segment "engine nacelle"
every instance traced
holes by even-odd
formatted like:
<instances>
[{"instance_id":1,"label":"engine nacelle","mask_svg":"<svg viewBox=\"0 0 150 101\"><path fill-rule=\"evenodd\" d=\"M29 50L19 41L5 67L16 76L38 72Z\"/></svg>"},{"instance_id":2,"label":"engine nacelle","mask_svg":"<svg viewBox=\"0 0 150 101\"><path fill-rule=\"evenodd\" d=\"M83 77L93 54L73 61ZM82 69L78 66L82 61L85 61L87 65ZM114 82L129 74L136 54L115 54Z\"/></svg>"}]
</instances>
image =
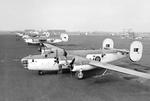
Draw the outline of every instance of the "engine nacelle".
<instances>
[{"instance_id":1,"label":"engine nacelle","mask_svg":"<svg viewBox=\"0 0 150 101\"><path fill-rule=\"evenodd\" d=\"M114 48L114 43L112 39L108 38L107 38L103 41L102 48L105 49Z\"/></svg>"},{"instance_id":2,"label":"engine nacelle","mask_svg":"<svg viewBox=\"0 0 150 101\"><path fill-rule=\"evenodd\" d=\"M130 51L129 56L131 61L135 62L140 60L142 58L143 46L141 42L139 41L135 41L131 43L130 47Z\"/></svg>"},{"instance_id":3,"label":"engine nacelle","mask_svg":"<svg viewBox=\"0 0 150 101\"><path fill-rule=\"evenodd\" d=\"M60 35L60 36L62 40L62 41L67 42L69 38L68 35L63 33L63 34Z\"/></svg>"}]
</instances>

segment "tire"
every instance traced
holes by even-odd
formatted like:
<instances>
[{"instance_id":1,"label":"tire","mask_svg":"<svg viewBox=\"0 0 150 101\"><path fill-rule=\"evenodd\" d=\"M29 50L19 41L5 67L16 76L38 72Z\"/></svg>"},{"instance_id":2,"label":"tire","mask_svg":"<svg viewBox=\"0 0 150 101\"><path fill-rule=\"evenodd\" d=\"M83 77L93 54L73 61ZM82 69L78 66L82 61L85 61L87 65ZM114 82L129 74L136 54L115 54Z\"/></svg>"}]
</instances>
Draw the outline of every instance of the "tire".
<instances>
[{"instance_id":1,"label":"tire","mask_svg":"<svg viewBox=\"0 0 150 101\"><path fill-rule=\"evenodd\" d=\"M40 75L44 75L44 72L42 71L38 71L39 76Z\"/></svg>"},{"instance_id":2,"label":"tire","mask_svg":"<svg viewBox=\"0 0 150 101\"><path fill-rule=\"evenodd\" d=\"M75 77L78 79L83 79L84 77L84 76L83 72L79 72L79 71L75 73Z\"/></svg>"},{"instance_id":3,"label":"tire","mask_svg":"<svg viewBox=\"0 0 150 101\"><path fill-rule=\"evenodd\" d=\"M100 63L101 59L99 56L98 56L96 56L95 61L99 61Z\"/></svg>"}]
</instances>

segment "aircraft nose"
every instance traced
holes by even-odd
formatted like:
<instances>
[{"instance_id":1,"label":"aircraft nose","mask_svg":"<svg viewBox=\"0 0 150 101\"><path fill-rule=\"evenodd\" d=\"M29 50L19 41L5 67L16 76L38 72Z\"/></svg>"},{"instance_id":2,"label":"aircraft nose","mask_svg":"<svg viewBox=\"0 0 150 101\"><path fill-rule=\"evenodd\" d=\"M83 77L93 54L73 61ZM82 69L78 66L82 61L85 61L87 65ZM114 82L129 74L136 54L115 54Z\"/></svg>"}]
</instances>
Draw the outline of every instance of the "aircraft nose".
<instances>
[{"instance_id":1,"label":"aircraft nose","mask_svg":"<svg viewBox=\"0 0 150 101\"><path fill-rule=\"evenodd\" d=\"M21 59L21 63L23 64L24 68L27 68L28 66L28 60L24 59Z\"/></svg>"}]
</instances>

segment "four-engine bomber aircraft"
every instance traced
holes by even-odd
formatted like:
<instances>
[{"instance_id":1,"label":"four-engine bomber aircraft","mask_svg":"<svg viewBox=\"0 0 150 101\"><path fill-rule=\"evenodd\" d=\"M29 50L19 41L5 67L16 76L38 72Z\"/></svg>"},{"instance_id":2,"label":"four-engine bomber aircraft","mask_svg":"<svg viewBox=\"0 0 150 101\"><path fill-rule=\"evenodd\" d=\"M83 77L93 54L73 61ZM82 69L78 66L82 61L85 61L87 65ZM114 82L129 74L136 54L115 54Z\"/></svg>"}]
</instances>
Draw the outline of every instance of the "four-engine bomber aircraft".
<instances>
[{"instance_id":1,"label":"four-engine bomber aircraft","mask_svg":"<svg viewBox=\"0 0 150 101\"><path fill-rule=\"evenodd\" d=\"M24 68L31 70L38 70L40 75L44 74L45 71L62 71L66 69L72 71L70 72L75 72L75 77L77 77L79 79L83 79L85 76L85 72L95 70L93 69L97 69L101 70L101 75L105 75L105 74L107 70L111 70L123 73L140 77L148 79L150 79L150 74L146 73L147 72L142 72L122 67L109 64L108 63L125 57L129 57L131 61L135 62L140 60L142 56L143 48L143 46L141 42L140 41L136 41L132 42L130 46L130 50L122 49L115 49L114 47L114 43L112 39L110 39L108 38L103 41L103 45L101 50L65 50L55 46L48 44L44 43L44 45L47 47L42 49L42 54L40 55L30 55L21 59L22 64L23 62Z\"/></svg>"},{"instance_id":2,"label":"four-engine bomber aircraft","mask_svg":"<svg viewBox=\"0 0 150 101\"><path fill-rule=\"evenodd\" d=\"M31 44L40 44L42 42L53 43L66 42L67 42L69 37L68 36L67 34L62 33L60 36L60 38L54 38L48 37L51 35L47 35L47 37L25 37L24 40L26 43Z\"/></svg>"}]
</instances>

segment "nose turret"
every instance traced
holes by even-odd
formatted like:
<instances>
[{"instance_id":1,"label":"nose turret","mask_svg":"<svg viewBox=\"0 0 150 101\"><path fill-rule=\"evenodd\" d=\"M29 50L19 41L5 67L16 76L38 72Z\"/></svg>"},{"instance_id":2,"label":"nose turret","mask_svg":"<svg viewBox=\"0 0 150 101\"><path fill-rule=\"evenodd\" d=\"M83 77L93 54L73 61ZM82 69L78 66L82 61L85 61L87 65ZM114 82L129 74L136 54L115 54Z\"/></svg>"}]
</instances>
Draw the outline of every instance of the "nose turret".
<instances>
[{"instance_id":1,"label":"nose turret","mask_svg":"<svg viewBox=\"0 0 150 101\"><path fill-rule=\"evenodd\" d=\"M21 63L23 64L24 68L27 68L28 66L28 60L23 58L22 60L21 58Z\"/></svg>"}]
</instances>

